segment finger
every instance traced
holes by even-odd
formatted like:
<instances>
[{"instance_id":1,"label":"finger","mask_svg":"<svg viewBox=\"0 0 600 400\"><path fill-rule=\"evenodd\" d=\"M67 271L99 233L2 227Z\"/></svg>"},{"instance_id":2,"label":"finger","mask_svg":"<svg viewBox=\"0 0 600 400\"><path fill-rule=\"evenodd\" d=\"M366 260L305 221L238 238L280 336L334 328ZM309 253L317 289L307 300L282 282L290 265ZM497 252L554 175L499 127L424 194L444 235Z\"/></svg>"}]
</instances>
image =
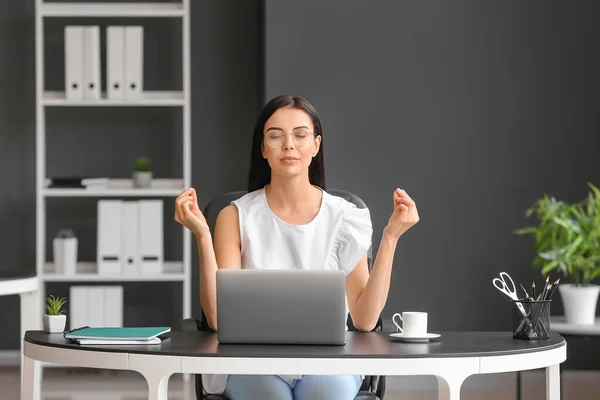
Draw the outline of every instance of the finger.
<instances>
[{"instance_id":1,"label":"finger","mask_svg":"<svg viewBox=\"0 0 600 400\"><path fill-rule=\"evenodd\" d=\"M182 200L178 205L179 213L182 218L182 222L183 221L185 220L187 216L186 211L189 207L188 204L189 200Z\"/></svg>"},{"instance_id":2,"label":"finger","mask_svg":"<svg viewBox=\"0 0 600 400\"><path fill-rule=\"evenodd\" d=\"M193 210L193 202L194 201L190 200L188 202L183 205L184 213L184 214L186 217L187 218L191 218L193 215L192 208Z\"/></svg>"},{"instance_id":3,"label":"finger","mask_svg":"<svg viewBox=\"0 0 600 400\"><path fill-rule=\"evenodd\" d=\"M413 199L404 191L400 189L396 189L395 194L396 195L397 194L401 199L406 200L406 203L410 205L415 205L415 203Z\"/></svg>"},{"instance_id":4,"label":"finger","mask_svg":"<svg viewBox=\"0 0 600 400\"><path fill-rule=\"evenodd\" d=\"M194 198L190 195L183 197L177 200L176 201L177 204L185 203L186 202L194 200L192 199Z\"/></svg>"},{"instance_id":5,"label":"finger","mask_svg":"<svg viewBox=\"0 0 600 400\"><path fill-rule=\"evenodd\" d=\"M195 190L193 188L189 188L180 193L180 195L175 199L177 200L183 197L189 196L191 194L189 193Z\"/></svg>"},{"instance_id":6,"label":"finger","mask_svg":"<svg viewBox=\"0 0 600 400\"><path fill-rule=\"evenodd\" d=\"M408 194L405 190L397 188L395 193L397 193L400 197L410 199L411 201L413 200Z\"/></svg>"},{"instance_id":7,"label":"finger","mask_svg":"<svg viewBox=\"0 0 600 400\"><path fill-rule=\"evenodd\" d=\"M185 200L189 199L189 194L187 195L183 195L177 198L175 202L178 206L181 202L187 201Z\"/></svg>"},{"instance_id":8,"label":"finger","mask_svg":"<svg viewBox=\"0 0 600 400\"><path fill-rule=\"evenodd\" d=\"M394 205L397 206L400 204L403 204L410 205L409 200L401 197L395 194L394 197Z\"/></svg>"}]
</instances>

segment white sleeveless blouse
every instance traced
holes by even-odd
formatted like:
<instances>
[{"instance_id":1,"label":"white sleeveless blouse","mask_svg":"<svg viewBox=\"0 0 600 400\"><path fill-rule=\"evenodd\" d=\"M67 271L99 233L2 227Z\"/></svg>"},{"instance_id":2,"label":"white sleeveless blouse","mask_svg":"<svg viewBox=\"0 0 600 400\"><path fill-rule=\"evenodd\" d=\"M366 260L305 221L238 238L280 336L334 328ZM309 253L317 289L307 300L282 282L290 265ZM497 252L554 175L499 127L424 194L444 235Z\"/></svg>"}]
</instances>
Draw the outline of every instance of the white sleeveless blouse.
<instances>
[{"instance_id":1,"label":"white sleeveless blouse","mask_svg":"<svg viewBox=\"0 0 600 400\"><path fill-rule=\"evenodd\" d=\"M372 228L369 209L358 209L354 204L340 197L331 195L324 191L320 209L312 221L303 225L296 225L285 222L274 214L269 207L264 188L247 194L232 202L238 209L241 245L241 268L268 269L308 269L343 270L346 275L350 273L366 253L371 244ZM226 386L227 375L202 374L203 386L208 393L221 394ZM301 376L280 376L292 387ZM346 301L346 315L349 307Z\"/></svg>"}]
</instances>

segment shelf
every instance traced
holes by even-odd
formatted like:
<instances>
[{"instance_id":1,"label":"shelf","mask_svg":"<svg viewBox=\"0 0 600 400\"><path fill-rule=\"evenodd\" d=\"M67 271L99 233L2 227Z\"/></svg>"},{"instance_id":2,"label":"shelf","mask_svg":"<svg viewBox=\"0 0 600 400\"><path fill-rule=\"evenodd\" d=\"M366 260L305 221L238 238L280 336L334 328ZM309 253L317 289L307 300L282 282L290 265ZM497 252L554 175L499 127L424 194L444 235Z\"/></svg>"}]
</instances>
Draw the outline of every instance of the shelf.
<instances>
[{"instance_id":1,"label":"shelf","mask_svg":"<svg viewBox=\"0 0 600 400\"><path fill-rule=\"evenodd\" d=\"M44 268L44 273L42 276L43 281L48 282L140 282L163 281L184 281L183 262L164 262L163 266L164 270L163 274L157 275L135 276L129 275L101 276L96 273L97 269L97 262L78 262L76 266L77 275L70 275L56 274L52 272L54 268L52 262L46 262Z\"/></svg>"},{"instance_id":2,"label":"shelf","mask_svg":"<svg viewBox=\"0 0 600 400\"><path fill-rule=\"evenodd\" d=\"M109 179L108 184L102 187L76 188L48 188L48 182L47 180L42 191L43 196L48 197L165 197L178 196L184 190L183 179L160 179L156 178L152 180L151 187L146 189L133 188L131 179Z\"/></svg>"},{"instance_id":3,"label":"shelf","mask_svg":"<svg viewBox=\"0 0 600 400\"><path fill-rule=\"evenodd\" d=\"M101 99L91 100L75 100L67 99L65 92L57 91L45 91L43 97L42 104L46 106L136 106L183 106L185 103L183 92L179 91L145 91L140 99L126 99L120 100L112 99L108 99L105 92L102 92Z\"/></svg>"},{"instance_id":4,"label":"shelf","mask_svg":"<svg viewBox=\"0 0 600 400\"><path fill-rule=\"evenodd\" d=\"M44 17L182 17L184 14L184 7L182 3L118 3L114 2L92 3L73 3L43 2L41 8L41 15Z\"/></svg>"}]
</instances>

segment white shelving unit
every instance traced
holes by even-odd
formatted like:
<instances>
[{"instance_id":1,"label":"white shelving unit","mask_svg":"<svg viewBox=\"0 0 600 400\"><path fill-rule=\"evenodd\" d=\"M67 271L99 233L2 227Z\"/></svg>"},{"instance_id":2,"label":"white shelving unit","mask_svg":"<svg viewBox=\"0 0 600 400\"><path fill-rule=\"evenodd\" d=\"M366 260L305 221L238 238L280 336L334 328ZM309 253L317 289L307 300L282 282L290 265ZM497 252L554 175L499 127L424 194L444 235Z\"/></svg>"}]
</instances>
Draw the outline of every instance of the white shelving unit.
<instances>
[{"instance_id":1,"label":"white shelving unit","mask_svg":"<svg viewBox=\"0 0 600 400\"><path fill-rule=\"evenodd\" d=\"M46 232L46 199L53 197L111 197L166 198L170 201L184 189L191 186L191 164L190 45L190 0L182 0L177 3L129 3L120 1L97 3L61 3L36 0L36 10L35 26L36 48L36 232L36 268L40 283L40 300L44 302L47 282L87 283L92 282L181 282L183 295L182 314L183 318L191 317L191 257L190 232L183 227L182 260L173 262L164 262L162 275L144 276L122 276L110 277L97 275L96 262L78 262L76 276L55 275L52 261L48 263L45 249L47 241ZM68 100L64 92L46 91L44 77L44 20L53 17L131 17L135 22L135 17L180 18L182 25L182 71L183 83L181 91L145 91L139 100L108 100L104 92L99 100ZM136 106L148 106L181 107L183 120L182 143L183 176L170 179L154 179L149 189L134 189L130 179L110 179L106 188L67 189L49 188L46 173L46 108L51 107L69 107L73 106L117 107ZM40 319L39 330L43 326Z\"/></svg>"}]
</instances>

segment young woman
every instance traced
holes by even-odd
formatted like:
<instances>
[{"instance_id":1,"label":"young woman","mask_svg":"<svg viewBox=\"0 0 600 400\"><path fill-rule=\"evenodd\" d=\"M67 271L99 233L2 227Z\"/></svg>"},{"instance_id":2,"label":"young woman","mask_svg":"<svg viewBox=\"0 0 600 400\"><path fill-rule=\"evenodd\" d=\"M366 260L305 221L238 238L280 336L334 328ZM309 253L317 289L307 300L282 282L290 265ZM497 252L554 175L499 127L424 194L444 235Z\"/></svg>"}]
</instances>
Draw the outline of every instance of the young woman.
<instances>
[{"instance_id":1,"label":"young woman","mask_svg":"<svg viewBox=\"0 0 600 400\"><path fill-rule=\"evenodd\" d=\"M317 111L302 97L278 96L265 105L255 125L247 194L222 210L217 217L214 233L214 244L206 221L198 206L196 192L192 187L181 193L176 200L175 220L189 229L197 239L200 262L200 301L209 326L216 331L216 270L222 268L342 269L346 275L347 309L355 326L362 331L370 331L374 328L388 296L394 254L398 239L419 220L416 205L409 195L399 188L393 192L393 211L386 227L370 275L367 263L367 251L371 244L372 227L368 209L359 209L342 198L330 195L325 190L322 126ZM203 375L204 388L210 393L223 393L232 400L255 399L354 399L361 384L361 376L291 376Z\"/></svg>"}]
</instances>

